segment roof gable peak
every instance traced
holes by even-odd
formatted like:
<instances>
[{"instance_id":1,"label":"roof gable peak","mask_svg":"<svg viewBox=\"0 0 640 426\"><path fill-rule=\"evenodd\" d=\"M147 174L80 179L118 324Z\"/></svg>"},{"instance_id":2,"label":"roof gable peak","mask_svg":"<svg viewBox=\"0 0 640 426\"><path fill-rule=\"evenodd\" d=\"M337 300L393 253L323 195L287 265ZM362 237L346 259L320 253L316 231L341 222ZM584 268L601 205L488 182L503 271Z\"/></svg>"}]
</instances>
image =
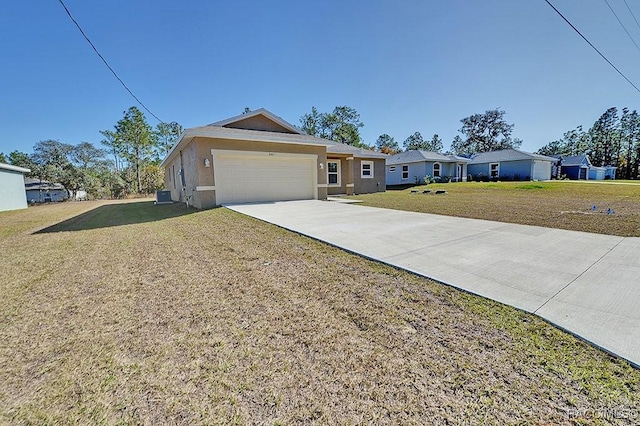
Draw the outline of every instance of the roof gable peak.
<instances>
[{"instance_id":1,"label":"roof gable peak","mask_svg":"<svg viewBox=\"0 0 640 426\"><path fill-rule=\"evenodd\" d=\"M280 133L305 134L302 130L264 108L261 108L245 113L223 120L209 124L209 126L235 128L248 130L267 131Z\"/></svg>"}]
</instances>

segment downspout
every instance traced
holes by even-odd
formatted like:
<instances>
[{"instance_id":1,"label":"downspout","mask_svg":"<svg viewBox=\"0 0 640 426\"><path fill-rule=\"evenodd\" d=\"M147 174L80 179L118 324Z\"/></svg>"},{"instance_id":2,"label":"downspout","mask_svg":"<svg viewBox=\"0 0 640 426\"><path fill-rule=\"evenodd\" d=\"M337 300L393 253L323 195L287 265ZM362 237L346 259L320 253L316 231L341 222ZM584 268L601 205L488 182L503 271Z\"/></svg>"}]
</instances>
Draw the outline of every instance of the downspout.
<instances>
[{"instance_id":1,"label":"downspout","mask_svg":"<svg viewBox=\"0 0 640 426\"><path fill-rule=\"evenodd\" d=\"M185 177L184 172L183 158L182 151L179 151L180 161L180 168L181 188L181 197L187 204L187 208L188 206L188 201L186 198L186 181Z\"/></svg>"}]
</instances>

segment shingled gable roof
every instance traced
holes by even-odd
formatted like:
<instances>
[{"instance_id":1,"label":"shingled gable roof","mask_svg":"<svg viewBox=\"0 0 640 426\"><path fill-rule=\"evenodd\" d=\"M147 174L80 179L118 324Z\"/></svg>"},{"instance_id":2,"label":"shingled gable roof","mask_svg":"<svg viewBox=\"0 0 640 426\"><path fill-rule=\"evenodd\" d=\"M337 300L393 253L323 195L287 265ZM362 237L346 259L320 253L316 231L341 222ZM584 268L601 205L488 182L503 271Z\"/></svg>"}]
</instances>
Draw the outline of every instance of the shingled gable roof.
<instances>
[{"instance_id":1,"label":"shingled gable roof","mask_svg":"<svg viewBox=\"0 0 640 426\"><path fill-rule=\"evenodd\" d=\"M471 160L470 164L478 164L496 162L526 160L538 160L554 162L558 161L554 158L537 154L530 153L515 149L508 149L506 150L494 151L476 154Z\"/></svg>"},{"instance_id":2,"label":"shingled gable roof","mask_svg":"<svg viewBox=\"0 0 640 426\"><path fill-rule=\"evenodd\" d=\"M382 153L367 149L363 148L356 147L349 145L323 139L319 139L324 142L327 147L327 154L348 154L356 158L376 158L385 159L389 157L387 154Z\"/></svg>"},{"instance_id":3,"label":"shingled gable roof","mask_svg":"<svg viewBox=\"0 0 640 426\"><path fill-rule=\"evenodd\" d=\"M161 163L162 168L166 165L170 159L195 137L204 137L235 140L242 140L300 145L325 146L328 154L348 154L357 158L387 158L388 156L384 154L308 135L289 123L264 108L260 108L249 113L240 115L204 126L185 129L177 142ZM291 131L291 133L283 133L270 131L233 128L233 124L260 115L273 121L282 127Z\"/></svg>"},{"instance_id":4,"label":"shingled gable roof","mask_svg":"<svg viewBox=\"0 0 640 426\"><path fill-rule=\"evenodd\" d=\"M590 161L587 155L583 154L582 155L572 156L567 156L562 158L562 165L565 166L584 166L586 167L591 165Z\"/></svg>"},{"instance_id":5,"label":"shingled gable roof","mask_svg":"<svg viewBox=\"0 0 640 426\"><path fill-rule=\"evenodd\" d=\"M395 165L427 161L430 162L456 162L467 163L470 161L468 158L460 157L453 155L445 155L437 152L418 150L410 150L404 152L398 153L388 158L387 157L386 165Z\"/></svg>"},{"instance_id":6,"label":"shingled gable roof","mask_svg":"<svg viewBox=\"0 0 640 426\"><path fill-rule=\"evenodd\" d=\"M43 180L35 178L25 178L25 189L28 190L65 190L64 186L60 183L53 183L47 180Z\"/></svg>"}]
</instances>

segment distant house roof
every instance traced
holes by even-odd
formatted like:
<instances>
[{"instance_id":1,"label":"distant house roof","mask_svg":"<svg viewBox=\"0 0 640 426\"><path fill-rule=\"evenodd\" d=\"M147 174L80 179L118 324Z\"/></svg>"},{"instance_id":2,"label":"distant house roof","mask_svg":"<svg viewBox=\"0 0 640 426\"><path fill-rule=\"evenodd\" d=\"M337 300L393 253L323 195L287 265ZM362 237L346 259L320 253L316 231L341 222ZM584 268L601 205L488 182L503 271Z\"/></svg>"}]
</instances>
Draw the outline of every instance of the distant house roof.
<instances>
[{"instance_id":1,"label":"distant house roof","mask_svg":"<svg viewBox=\"0 0 640 426\"><path fill-rule=\"evenodd\" d=\"M555 158L527 152L516 149L509 149L505 150L495 151L475 154L472 158L470 164L477 164L508 161L529 160L539 160L543 161L556 162Z\"/></svg>"},{"instance_id":2,"label":"distant house roof","mask_svg":"<svg viewBox=\"0 0 640 426\"><path fill-rule=\"evenodd\" d=\"M392 165L403 164L427 161L428 162L461 162L468 163L470 159L453 155L445 155L437 152L418 150L411 150L399 153L387 158L386 165Z\"/></svg>"},{"instance_id":3,"label":"distant house roof","mask_svg":"<svg viewBox=\"0 0 640 426\"><path fill-rule=\"evenodd\" d=\"M3 163L0 163L0 169L1 169L18 172L23 173L28 173L32 170L29 169Z\"/></svg>"},{"instance_id":4,"label":"distant house roof","mask_svg":"<svg viewBox=\"0 0 640 426\"><path fill-rule=\"evenodd\" d=\"M25 190L42 190L46 191L55 190L63 190L65 189L63 185L59 183L51 183L50 181L33 178L25 178Z\"/></svg>"},{"instance_id":5,"label":"distant house roof","mask_svg":"<svg viewBox=\"0 0 640 426\"><path fill-rule=\"evenodd\" d=\"M583 155L574 156L570 156L562 157L562 165L565 166L590 166L591 164L589 158L586 154L581 154Z\"/></svg>"}]
</instances>

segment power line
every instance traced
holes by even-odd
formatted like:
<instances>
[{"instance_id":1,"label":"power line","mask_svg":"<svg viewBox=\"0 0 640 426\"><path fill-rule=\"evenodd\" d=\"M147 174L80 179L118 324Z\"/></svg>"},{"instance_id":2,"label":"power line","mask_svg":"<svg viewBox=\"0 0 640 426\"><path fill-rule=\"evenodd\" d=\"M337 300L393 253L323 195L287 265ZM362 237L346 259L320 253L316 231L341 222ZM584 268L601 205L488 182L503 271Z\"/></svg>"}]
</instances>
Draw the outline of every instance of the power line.
<instances>
[{"instance_id":1,"label":"power line","mask_svg":"<svg viewBox=\"0 0 640 426\"><path fill-rule=\"evenodd\" d=\"M640 93L640 89L633 83L608 59L570 22L562 13L551 4L549 0L544 0L565 22L586 41L603 59L623 77L634 89Z\"/></svg>"},{"instance_id":2,"label":"power line","mask_svg":"<svg viewBox=\"0 0 640 426\"><path fill-rule=\"evenodd\" d=\"M150 110L146 106L129 88L117 74L97 49L95 46L85 33L79 24L74 18L67 7L62 0L58 0L66 12L69 17L76 26L82 35L90 45L95 52L102 61L111 72L114 76L134 99L150 114L160 122L162 123L164 121L159 118Z\"/></svg>"},{"instance_id":3,"label":"power line","mask_svg":"<svg viewBox=\"0 0 640 426\"><path fill-rule=\"evenodd\" d=\"M640 48L627 29L614 10L611 6L608 0L604 0L607 5L617 20L624 30L635 46L638 51L640 52Z\"/></svg>"},{"instance_id":4,"label":"power line","mask_svg":"<svg viewBox=\"0 0 640 426\"><path fill-rule=\"evenodd\" d=\"M640 24L637 19L635 15L628 4L626 0L623 0L627 8L634 19L638 27L639 28L640 28Z\"/></svg>"}]
</instances>

